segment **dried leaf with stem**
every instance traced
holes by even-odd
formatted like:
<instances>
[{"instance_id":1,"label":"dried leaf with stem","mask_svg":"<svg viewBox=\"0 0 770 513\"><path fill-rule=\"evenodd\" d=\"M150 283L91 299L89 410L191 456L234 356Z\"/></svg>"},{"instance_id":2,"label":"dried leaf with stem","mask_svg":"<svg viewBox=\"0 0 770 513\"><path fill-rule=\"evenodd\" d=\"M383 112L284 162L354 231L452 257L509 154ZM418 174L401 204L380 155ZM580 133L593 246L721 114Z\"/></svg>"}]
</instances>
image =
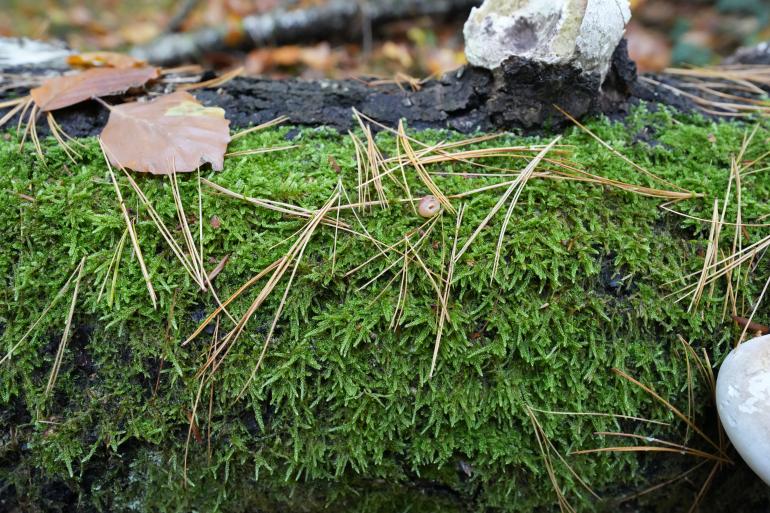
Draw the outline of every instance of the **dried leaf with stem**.
<instances>
[{"instance_id":1,"label":"dried leaf with stem","mask_svg":"<svg viewBox=\"0 0 770 513\"><path fill-rule=\"evenodd\" d=\"M158 97L145 103L136 102L113 106L99 100L111 113L101 135L107 154L113 164L120 167L155 174L166 174L195 171L204 163L210 163L214 171L223 169L224 154L230 141L229 124L223 109L215 107L203 107L192 94L182 91Z\"/></svg>"},{"instance_id":2,"label":"dried leaf with stem","mask_svg":"<svg viewBox=\"0 0 770 513\"><path fill-rule=\"evenodd\" d=\"M121 94L131 88L140 87L149 81L159 77L158 69L153 67L140 67L138 68L94 68L72 75L54 77L47 80L39 87L30 90L30 94L40 111L47 112L70 106L92 98Z\"/></svg>"}]
</instances>

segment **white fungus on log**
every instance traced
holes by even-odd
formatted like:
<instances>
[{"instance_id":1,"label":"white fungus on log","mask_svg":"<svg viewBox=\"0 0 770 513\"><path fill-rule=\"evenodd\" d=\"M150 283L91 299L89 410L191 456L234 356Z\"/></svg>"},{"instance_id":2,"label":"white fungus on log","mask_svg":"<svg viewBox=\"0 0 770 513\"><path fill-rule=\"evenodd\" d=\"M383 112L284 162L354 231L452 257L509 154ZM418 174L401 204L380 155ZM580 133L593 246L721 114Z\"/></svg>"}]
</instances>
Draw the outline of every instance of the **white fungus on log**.
<instances>
[{"instance_id":1,"label":"white fungus on log","mask_svg":"<svg viewBox=\"0 0 770 513\"><path fill-rule=\"evenodd\" d=\"M742 343L728 354L719 371L716 390L717 407L722 424L733 445L744 460L764 482L770 485L770 334Z\"/></svg>"},{"instance_id":2,"label":"white fungus on log","mask_svg":"<svg viewBox=\"0 0 770 513\"><path fill-rule=\"evenodd\" d=\"M631 14L628 0L485 0L481 6L472 10L464 28L466 56L470 64L489 69L497 69L508 57L515 56L550 64L572 64L588 73L597 72L603 80L609 67L613 52L622 38Z\"/></svg>"}]
</instances>

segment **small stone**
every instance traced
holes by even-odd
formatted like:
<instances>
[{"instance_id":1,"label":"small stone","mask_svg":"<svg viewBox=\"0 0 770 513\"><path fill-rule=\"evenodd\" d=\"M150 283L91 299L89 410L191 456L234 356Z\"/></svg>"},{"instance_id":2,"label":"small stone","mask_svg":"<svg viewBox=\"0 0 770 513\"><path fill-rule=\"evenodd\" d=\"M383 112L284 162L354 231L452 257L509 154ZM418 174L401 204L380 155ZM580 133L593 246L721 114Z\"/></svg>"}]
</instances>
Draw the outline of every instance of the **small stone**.
<instances>
[{"instance_id":1,"label":"small stone","mask_svg":"<svg viewBox=\"0 0 770 513\"><path fill-rule=\"evenodd\" d=\"M603 80L609 67L613 52L623 36L625 27L631 16L629 0L485 0L481 7L473 8L464 28L466 58L472 65L496 70L508 57L515 56L549 64L572 64L587 73L597 72Z\"/></svg>"},{"instance_id":2,"label":"small stone","mask_svg":"<svg viewBox=\"0 0 770 513\"><path fill-rule=\"evenodd\" d=\"M770 486L770 334L744 342L730 352L724 361L719 371L716 389L716 398L719 415L724 429L737 451L752 470L766 483Z\"/></svg>"}]
</instances>

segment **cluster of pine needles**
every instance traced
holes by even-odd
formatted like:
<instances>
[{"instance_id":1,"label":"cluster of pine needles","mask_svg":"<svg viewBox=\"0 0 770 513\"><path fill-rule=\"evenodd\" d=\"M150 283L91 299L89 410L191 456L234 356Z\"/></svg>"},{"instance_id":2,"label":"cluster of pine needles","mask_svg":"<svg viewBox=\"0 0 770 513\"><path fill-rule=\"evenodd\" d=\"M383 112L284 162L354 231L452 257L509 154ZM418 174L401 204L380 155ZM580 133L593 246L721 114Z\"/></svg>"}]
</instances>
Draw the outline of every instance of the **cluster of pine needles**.
<instances>
[{"instance_id":1,"label":"cluster of pine needles","mask_svg":"<svg viewBox=\"0 0 770 513\"><path fill-rule=\"evenodd\" d=\"M704 67L678 68L671 68L664 70L663 75L656 78L652 76L641 76L640 80L655 87L663 89L692 103L702 112L711 116L734 118L750 118L754 116L767 116L770 112L770 102L767 95L770 90L770 66L737 64Z\"/></svg>"}]
</instances>

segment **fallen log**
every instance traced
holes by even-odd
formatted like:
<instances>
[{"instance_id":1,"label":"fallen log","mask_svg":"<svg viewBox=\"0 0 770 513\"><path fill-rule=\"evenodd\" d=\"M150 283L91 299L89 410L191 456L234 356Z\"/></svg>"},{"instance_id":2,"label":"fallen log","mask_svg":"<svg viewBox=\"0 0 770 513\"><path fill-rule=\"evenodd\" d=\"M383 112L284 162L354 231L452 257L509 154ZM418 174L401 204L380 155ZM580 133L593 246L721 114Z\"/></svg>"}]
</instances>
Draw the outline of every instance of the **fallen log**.
<instances>
[{"instance_id":1,"label":"fallen log","mask_svg":"<svg viewBox=\"0 0 770 513\"><path fill-rule=\"evenodd\" d=\"M333 40L342 41L358 40L371 32L373 27L397 21L427 16L432 17L458 15L464 18L473 6L480 4L480 0L391 0L369 1L330 0L322 4L309 8L290 10L284 8L265 13L245 17L233 35L233 28L228 26L210 27L187 33L172 33L166 34L146 45L135 48L131 53L136 57L161 65L169 65L195 60L204 51L217 51L229 48L252 48L272 44L291 44Z\"/></svg>"},{"instance_id":2,"label":"fallen log","mask_svg":"<svg viewBox=\"0 0 770 513\"><path fill-rule=\"evenodd\" d=\"M770 92L770 85L763 80L755 81L755 93L746 93L728 74L722 80L714 73L721 68L707 71L708 80L722 81L721 91L704 92L696 76L685 75L686 70L672 70L664 74L637 75L635 63L628 56L626 40L622 40L614 52L610 69L601 85L597 74L585 74L573 66L543 64L515 57L510 58L493 71L467 65L442 77L413 85L370 78L338 80L271 79L255 77L239 77L217 87L197 89L194 93L204 105L223 107L234 128L242 128L263 123L285 115L291 124L305 126L328 126L344 132L354 127L352 108L387 126L394 126L403 118L412 129L450 129L461 132L521 130L525 133L535 133L545 128L567 126L570 122L559 109L579 119L589 115L603 114L613 118L622 118L639 102L670 107L682 111L698 112L715 118L751 116L762 109L757 92ZM56 119L65 131L74 136L97 135L106 123L109 111L98 103L91 101L56 111ZM0 101L20 96L49 76L62 73L59 67L17 66L0 70ZM157 83L146 88L148 93L163 93L173 89L173 84ZM742 73L764 75L762 64L754 68L744 68ZM122 103L126 98L108 98L110 103ZM747 99L745 105L735 105L742 95ZM724 101L724 92L730 93L732 100ZM41 133L46 135L47 127L41 126ZM8 123L16 123L19 118L11 118Z\"/></svg>"},{"instance_id":3,"label":"fallen log","mask_svg":"<svg viewBox=\"0 0 770 513\"><path fill-rule=\"evenodd\" d=\"M196 95L203 103L224 108L234 127L244 127L265 122L284 115L295 125L328 126L344 131L353 127L352 108L386 125L393 126L402 118L414 129L447 128L463 132L521 129L534 130L547 126L558 126L567 122L555 105L580 118L590 113L619 114L628 110L636 83L636 67L628 57L626 45L623 41L616 50L611 69L601 89L597 75L585 75L576 67L549 65L511 57L495 72L467 65L438 79L426 81L414 89L398 83L371 79L326 80L310 81L294 79L237 78L217 88L196 90ZM95 135L106 124L107 110L93 101L56 111L56 119L69 134L76 136ZM6 81L23 83L27 87L46 72L15 69L5 74ZM21 87L4 91L5 98L26 93L26 88ZM156 84L155 89L159 92L165 84Z\"/></svg>"}]
</instances>

